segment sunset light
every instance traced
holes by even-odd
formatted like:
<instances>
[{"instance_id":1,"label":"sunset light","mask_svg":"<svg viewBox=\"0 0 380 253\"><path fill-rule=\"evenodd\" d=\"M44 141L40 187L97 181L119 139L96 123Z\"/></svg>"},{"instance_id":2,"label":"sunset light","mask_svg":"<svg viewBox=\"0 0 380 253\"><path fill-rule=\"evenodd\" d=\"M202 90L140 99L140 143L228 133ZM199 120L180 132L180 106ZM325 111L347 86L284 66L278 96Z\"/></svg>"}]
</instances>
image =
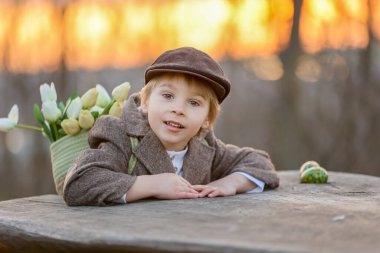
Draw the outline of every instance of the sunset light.
<instances>
[{"instance_id":1,"label":"sunset light","mask_svg":"<svg viewBox=\"0 0 380 253\"><path fill-rule=\"evenodd\" d=\"M5 66L4 60L5 56L5 51L7 46L9 30L10 30L14 7L10 2L11 1L3 1L1 2L0 3L0 15L2 19L0 23L0 70L4 68Z\"/></svg>"},{"instance_id":2,"label":"sunset light","mask_svg":"<svg viewBox=\"0 0 380 253\"><path fill-rule=\"evenodd\" d=\"M293 4L291 0L287 0L281 1L281 4L275 1L268 1L264 0L254 1L244 0L246 1L241 1L237 4L232 16L233 28L230 40L230 48L229 52L233 58L247 58L253 56L260 56L269 55L281 51L289 42L293 13Z\"/></svg>"},{"instance_id":3,"label":"sunset light","mask_svg":"<svg viewBox=\"0 0 380 253\"><path fill-rule=\"evenodd\" d=\"M33 0L26 1L16 7L15 12L18 14L13 17L12 28L9 29L8 41L9 45L8 50L8 69L15 72L33 72L41 70L49 70L56 69L60 62L62 53L61 18L59 9L50 1L46 0Z\"/></svg>"},{"instance_id":4,"label":"sunset light","mask_svg":"<svg viewBox=\"0 0 380 253\"><path fill-rule=\"evenodd\" d=\"M379 16L380 10L380 1L376 0L372 0L370 1L371 11L371 25L372 31L379 41L380 39L380 14Z\"/></svg>"},{"instance_id":5,"label":"sunset light","mask_svg":"<svg viewBox=\"0 0 380 253\"><path fill-rule=\"evenodd\" d=\"M355 48L365 48L368 44L369 40L368 27L368 10L367 1L363 0L338 1L334 0L305 0L302 9L300 27L300 38L305 50L310 53L314 53L322 50L326 48L338 49Z\"/></svg>"},{"instance_id":6,"label":"sunset light","mask_svg":"<svg viewBox=\"0 0 380 253\"><path fill-rule=\"evenodd\" d=\"M64 34L66 49L65 59L66 63L69 68L84 68L97 69L110 64L112 57L113 42L115 41L115 22L114 9L108 4L100 2L98 3L87 3L84 1L78 1L68 5L64 18L65 25L64 28Z\"/></svg>"},{"instance_id":7,"label":"sunset light","mask_svg":"<svg viewBox=\"0 0 380 253\"><path fill-rule=\"evenodd\" d=\"M230 3L226 1L213 0L211 1L180 1L173 7L175 15L172 21L173 30L174 34L178 34L176 44L179 46L192 45L195 47L208 52L215 57L220 59L225 52L229 38L225 31L228 30L228 25L231 18L231 11L232 9ZM193 15L187 15L187 13L193 13ZM170 32L170 27L167 31Z\"/></svg>"},{"instance_id":8,"label":"sunset light","mask_svg":"<svg viewBox=\"0 0 380 253\"><path fill-rule=\"evenodd\" d=\"M292 0L238 0L234 1L224 0L182 1L178 0L162 1L103 1L99 0L87 1L68 1L59 5L50 0L32 0L23 2L9 1L0 1L0 14L2 18L0 25L0 69L18 73L27 72L50 71L58 68L62 63L69 69L82 69L95 70L108 67L124 68L142 65L151 61L162 51L172 48L190 45L205 51L218 60L228 57L238 60L256 57L270 57L266 59L277 59L272 57L286 49L288 45L293 24L294 4ZM380 15L376 15L380 10L379 1L352 0L348 1L336 0L303 0L299 26L299 33L302 49L308 53L315 53L328 49L366 48L369 42L369 25L375 37L380 38Z\"/></svg>"}]
</instances>

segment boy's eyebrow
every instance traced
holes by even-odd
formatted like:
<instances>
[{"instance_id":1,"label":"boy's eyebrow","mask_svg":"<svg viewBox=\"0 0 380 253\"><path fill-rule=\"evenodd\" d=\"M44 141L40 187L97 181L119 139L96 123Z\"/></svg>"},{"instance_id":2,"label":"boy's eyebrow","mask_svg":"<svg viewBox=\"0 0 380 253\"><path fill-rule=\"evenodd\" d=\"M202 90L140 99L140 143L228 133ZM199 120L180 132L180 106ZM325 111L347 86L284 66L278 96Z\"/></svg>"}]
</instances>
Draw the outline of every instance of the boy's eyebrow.
<instances>
[{"instance_id":1,"label":"boy's eyebrow","mask_svg":"<svg viewBox=\"0 0 380 253\"><path fill-rule=\"evenodd\" d=\"M202 92L198 91L194 91L192 92L191 92L190 96L193 98L205 100L207 100L207 97Z\"/></svg>"},{"instance_id":2,"label":"boy's eyebrow","mask_svg":"<svg viewBox=\"0 0 380 253\"><path fill-rule=\"evenodd\" d=\"M173 83L167 82L163 81L165 82L160 83L157 88L163 88L168 87L166 88L174 89L175 85L171 84ZM199 91L195 91L191 93L191 96L196 96L201 97L201 98L206 100L207 98L207 96L203 93L205 92Z\"/></svg>"},{"instance_id":3,"label":"boy's eyebrow","mask_svg":"<svg viewBox=\"0 0 380 253\"><path fill-rule=\"evenodd\" d=\"M202 102L204 102L202 101L207 102L207 97L200 95L195 97L198 101Z\"/></svg>"},{"instance_id":4,"label":"boy's eyebrow","mask_svg":"<svg viewBox=\"0 0 380 253\"><path fill-rule=\"evenodd\" d=\"M164 87L173 88L173 85L171 83L163 82L158 85L159 89L160 87Z\"/></svg>"}]
</instances>

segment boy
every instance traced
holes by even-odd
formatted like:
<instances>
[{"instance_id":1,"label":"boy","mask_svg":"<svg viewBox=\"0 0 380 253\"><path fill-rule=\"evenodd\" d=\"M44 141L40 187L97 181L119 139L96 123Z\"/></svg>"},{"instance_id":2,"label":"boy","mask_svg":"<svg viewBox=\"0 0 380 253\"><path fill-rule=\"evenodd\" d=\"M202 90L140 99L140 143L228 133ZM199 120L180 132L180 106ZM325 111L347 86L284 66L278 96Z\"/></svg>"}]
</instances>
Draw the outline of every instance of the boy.
<instances>
[{"instance_id":1,"label":"boy","mask_svg":"<svg viewBox=\"0 0 380 253\"><path fill-rule=\"evenodd\" d=\"M105 205L130 202L150 197L162 199L196 198L234 195L238 193L253 192L261 192L265 188L276 188L280 183L273 165L265 152L247 148L241 148L225 144L216 138L212 130L212 126L219 112L219 105L230 92L230 82L225 76L220 66L209 56L203 52L193 48L186 47L164 52L145 72L145 85L140 93L132 95L123 109L123 116L119 119L109 116L99 119L89 134L89 143L91 148L81 153L66 176L64 187L64 199L68 205ZM131 169L131 161L136 165Z\"/></svg>"}]
</instances>

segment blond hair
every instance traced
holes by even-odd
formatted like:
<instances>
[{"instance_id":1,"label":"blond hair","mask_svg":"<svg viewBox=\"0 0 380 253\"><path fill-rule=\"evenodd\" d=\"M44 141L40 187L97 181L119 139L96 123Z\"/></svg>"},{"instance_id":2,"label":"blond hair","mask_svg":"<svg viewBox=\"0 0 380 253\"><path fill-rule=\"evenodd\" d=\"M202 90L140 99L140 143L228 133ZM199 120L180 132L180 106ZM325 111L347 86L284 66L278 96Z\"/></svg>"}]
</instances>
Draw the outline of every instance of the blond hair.
<instances>
[{"instance_id":1,"label":"blond hair","mask_svg":"<svg viewBox=\"0 0 380 253\"><path fill-rule=\"evenodd\" d=\"M140 92L141 100L141 104L145 104L148 100L151 94L153 89L159 85L164 79L169 80L176 78L183 78L190 86L197 85L200 89L202 93L201 95L209 102L209 111L208 115L209 127L210 129L212 127L220 111L220 105L217 97L215 93L209 86L206 82L202 81L202 79L194 77L190 75L179 73L168 72L158 75L154 77L142 88Z\"/></svg>"}]
</instances>

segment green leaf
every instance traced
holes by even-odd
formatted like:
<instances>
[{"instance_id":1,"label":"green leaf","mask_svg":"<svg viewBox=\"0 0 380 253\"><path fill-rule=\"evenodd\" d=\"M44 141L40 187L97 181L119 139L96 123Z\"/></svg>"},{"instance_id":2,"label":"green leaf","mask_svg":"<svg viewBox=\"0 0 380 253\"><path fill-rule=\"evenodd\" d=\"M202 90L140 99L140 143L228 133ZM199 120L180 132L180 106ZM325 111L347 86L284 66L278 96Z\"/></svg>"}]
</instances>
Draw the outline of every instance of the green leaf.
<instances>
[{"instance_id":1,"label":"green leaf","mask_svg":"<svg viewBox=\"0 0 380 253\"><path fill-rule=\"evenodd\" d=\"M77 91L73 91L72 95L70 97L71 100L74 100L77 96L78 98L78 94Z\"/></svg>"},{"instance_id":2,"label":"green leaf","mask_svg":"<svg viewBox=\"0 0 380 253\"><path fill-rule=\"evenodd\" d=\"M54 142L54 140L52 134L52 133L46 122L45 122L41 125L42 127L44 132L50 141L50 142Z\"/></svg>"},{"instance_id":3,"label":"green leaf","mask_svg":"<svg viewBox=\"0 0 380 253\"><path fill-rule=\"evenodd\" d=\"M72 100L73 99L69 98L66 103L66 107L64 109L62 113L61 119L63 120L67 118L67 110L72 101Z\"/></svg>"},{"instance_id":4,"label":"green leaf","mask_svg":"<svg viewBox=\"0 0 380 253\"><path fill-rule=\"evenodd\" d=\"M43 130L43 131L48 139L52 142L53 142L53 139L52 134L49 127L46 124L43 116L38 105L36 104L35 103L33 109L34 115L37 121L41 126Z\"/></svg>"},{"instance_id":5,"label":"green leaf","mask_svg":"<svg viewBox=\"0 0 380 253\"><path fill-rule=\"evenodd\" d=\"M68 98L66 102L66 108L67 108L72 99L70 98Z\"/></svg>"},{"instance_id":6,"label":"green leaf","mask_svg":"<svg viewBox=\"0 0 380 253\"><path fill-rule=\"evenodd\" d=\"M61 127L58 131L60 138L66 136L67 135Z\"/></svg>"},{"instance_id":7,"label":"green leaf","mask_svg":"<svg viewBox=\"0 0 380 253\"><path fill-rule=\"evenodd\" d=\"M99 116L103 115L107 115L108 114L110 109L111 109L112 106L116 101L114 98L104 109L101 115Z\"/></svg>"},{"instance_id":8,"label":"green leaf","mask_svg":"<svg viewBox=\"0 0 380 253\"><path fill-rule=\"evenodd\" d=\"M99 117L99 112L98 111L95 111L91 112L91 113L95 120Z\"/></svg>"},{"instance_id":9,"label":"green leaf","mask_svg":"<svg viewBox=\"0 0 380 253\"><path fill-rule=\"evenodd\" d=\"M33 110L35 118L36 118L37 122L41 125L45 124L44 123L44 119L38 105L36 104L34 104Z\"/></svg>"}]
</instances>

